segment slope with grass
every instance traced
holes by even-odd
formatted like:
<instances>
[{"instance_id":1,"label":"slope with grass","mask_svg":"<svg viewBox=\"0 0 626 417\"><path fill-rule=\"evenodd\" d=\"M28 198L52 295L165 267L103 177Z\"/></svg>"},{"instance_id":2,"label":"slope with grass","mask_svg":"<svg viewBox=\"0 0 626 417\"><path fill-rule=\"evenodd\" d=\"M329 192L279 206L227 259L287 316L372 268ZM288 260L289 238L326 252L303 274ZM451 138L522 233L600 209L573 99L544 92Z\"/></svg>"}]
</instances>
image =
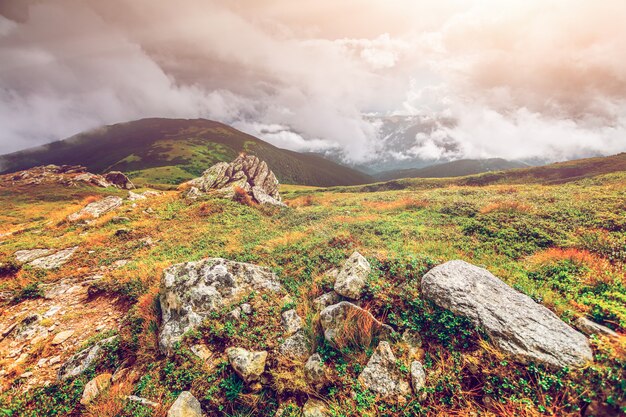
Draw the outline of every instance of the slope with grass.
<instances>
[{"instance_id":1,"label":"slope with grass","mask_svg":"<svg viewBox=\"0 0 626 417\"><path fill-rule=\"evenodd\" d=\"M511 161L500 158L491 158L489 159L465 159L438 164L422 168L397 170L383 172L375 175L375 178L382 181L407 178L438 178L457 177L478 174L487 172L500 171L527 167L528 165L524 163L516 161Z\"/></svg>"},{"instance_id":2,"label":"slope with grass","mask_svg":"<svg viewBox=\"0 0 626 417\"><path fill-rule=\"evenodd\" d=\"M318 155L309 153L299 153L275 147L257 138L220 123L203 119L188 120L184 119L165 119L153 118L107 126L40 147L0 156L0 166L5 173L26 169L35 166L52 164L85 165L91 172L99 173L115 170L126 172L136 183L177 184L198 176L207 168L218 162L229 162L243 152L255 155L269 164L281 182L317 186L350 185L371 182L371 178L360 172L325 159Z\"/></svg>"},{"instance_id":3,"label":"slope with grass","mask_svg":"<svg viewBox=\"0 0 626 417\"><path fill-rule=\"evenodd\" d=\"M0 292L12 296L0 305L0 327L31 310L43 313L56 299L41 298L41 289L71 277L88 283L94 296L64 307L66 312L45 324L80 330L81 341L62 352L47 339L27 347L28 355L17 368L11 368L16 358L0 358L0 410L11 416L85 415L90 416L163 416L181 391L189 390L201 403L206 416L273 416L281 403L283 417L298 416L307 398L321 398L334 416L598 416L597 409L614 416L626 410L626 281L626 171L557 184L523 183L499 183L480 186L434 180L411 183L411 188L387 191L344 189L339 190L286 186L282 191L288 210L246 205L207 196L191 202L175 191L125 206L83 226L64 221L66 215L112 191L90 188L50 188L0 189L0 234L13 233L0 239L0 261L10 266L14 251L33 248L79 246L78 254L59 270L43 271L20 265L3 268ZM510 285L551 309L568 324L584 315L623 334L618 338L592 337L595 362L579 370L552 370L536 364L520 364L505 355L465 319L433 305L421 297L419 280L431 268L450 259L462 259L490 270ZM362 387L357 378L376 346L334 348L319 335L314 298L332 289L334 280L326 272L341 265L355 249L367 257L372 266L361 305L395 329L394 350L402 346L400 335L407 330L419 333L423 341L419 354L426 371L426 385L419 395L384 401ZM162 271L170 265L214 256L268 267L276 273L290 297L273 299L253 292L242 301L255 306L252 314L236 320L229 313L236 305L220 310L189 334L170 358L158 350L159 315L158 294ZM285 359L273 352L268 359L266 380L259 391L249 390L229 365L224 349L232 345L271 350L282 341L281 312L295 308L304 320L305 331L316 334L315 348L327 370L328 383L318 394L304 381L302 362ZM120 341L107 347L107 354L80 376L60 383L52 378L48 387L28 387L24 373L39 372L39 360L60 355L63 362L81 346L87 346L114 334ZM122 363L131 371L86 407L79 403L85 383L96 374L115 371ZM93 325L79 329L86 310L96 323L108 317L105 309L98 317L98 311L106 302L123 311L123 319L98 333ZM200 361L189 348L195 344L207 345L210 356ZM125 400L134 394L161 405L155 407ZM408 351L396 350L400 364ZM0 342L0 350L9 345L9 339Z\"/></svg>"}]
</instances>

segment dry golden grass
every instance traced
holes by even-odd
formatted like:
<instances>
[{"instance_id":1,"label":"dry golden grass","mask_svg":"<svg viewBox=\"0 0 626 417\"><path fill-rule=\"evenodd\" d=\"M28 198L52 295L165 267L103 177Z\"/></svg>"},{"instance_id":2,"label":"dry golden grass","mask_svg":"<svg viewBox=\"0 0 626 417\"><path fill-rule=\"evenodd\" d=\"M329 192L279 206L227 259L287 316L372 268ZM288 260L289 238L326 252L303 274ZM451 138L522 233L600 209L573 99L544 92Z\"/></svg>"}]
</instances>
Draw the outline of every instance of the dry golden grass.
<instances>
[{"instance_id":1,"label":"dry golden grass","mask_svg":"<svg viewBox=\"0 0 626 417\"><path fill-rule=\"evenodd\" d=\"M363 206L370 209L381 212L392 211L397 211L424 208L428 206L429 202L425 200L419 200L409 197L405 197L396 200L388 201L367 201L363 203Z\"/></svg>"}]
</instances>

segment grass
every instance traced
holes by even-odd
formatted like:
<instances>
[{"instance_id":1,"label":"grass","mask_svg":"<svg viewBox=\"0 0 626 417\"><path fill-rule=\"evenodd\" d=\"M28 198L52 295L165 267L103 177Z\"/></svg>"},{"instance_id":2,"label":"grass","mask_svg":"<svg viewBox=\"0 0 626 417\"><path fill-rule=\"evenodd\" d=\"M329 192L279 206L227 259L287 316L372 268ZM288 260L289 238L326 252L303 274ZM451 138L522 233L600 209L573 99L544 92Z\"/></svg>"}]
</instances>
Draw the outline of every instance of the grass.
<instances>
[{"instance_id":1,"label":"grass","mask_svg":"<svg viewBox=\"0 0 626 417\"><path fill-rule=\"evenodd\" d=\"M333 416L425 415L574 416L594 400L623 407L626 401L626 343L623 337L617 340L593 338L595 363L581 370L551 371L540 366L515 364L493 348L484 334L466 321L421 299L418 281L434 265L457 258L488 268L510 285L549 307L567 323L584 314L617 331L626 331L626 231L626 173L614 173L562 184L494 184L475 186L436 180L411 182L411 188L396 189L367 187L334 189L282 186L282 197L291 208L283 210L211 198L185 202L174 190L131 207L129 203L87 226L66 223L63 218L90 200L112 192L93 188L0 190L0 230L15 233L0 241L2 263L23 248L80 246L79 253L61 269L43 272L17 265L0 276L0 291L10 291L17 297L37 296L37 286L69 276L84 275L123 258L131 261L122 268L107 271L100 289L105 296L122 297L129 305L117 349L141 376L129 386L115 386L88 410L82 410L76 400L87 377L46 388L42 393L24 394L17 385L9 385L0 396L0 410L28 416L94 414L128 416L161 416L180 391L191 389L209 415L273 415L280 402L302 405L309 396L319 396L327 402ZM333 282L324 272L339 266L356 249L373 264L363 302L374 316L393 326L401 334L407 330L418 332L424 341L420 353L428 378L423 401L412 396L400 402L379 400L358 385L357 377L374 349L356 333L339 350L318 337L315 346L329 370L329 384L317 395L302 380L302 364L279 358L275 351L284 337L279 315L287 307L296 307L311 333L317 330L312 300L332 288ZM162 357L157 348L159 282L162 270L172 264L212 256L259 264L276 271L291 299L272 299L263 294L253 294L241 301L251 303L254 312L238 321L228 319L229 306L191 333L172 358ZM226 362L223 350L233 344L252 349L268 349L269 381L260 392L248 392ZM128 391L164 405L161 410L121 405L117 399ZM205 343L214 355L210 363L199 361L187 348L194 343ZM129 218L126 235L115 234L121 226L110 221L118 214ZM394 352L401 361L408 358L408 351L394 334ZM38 411L34 405L44 394L53 398L50 407ZM112 359L96 366L98 370L115 371Z\"/></svg>"}]
</instances>

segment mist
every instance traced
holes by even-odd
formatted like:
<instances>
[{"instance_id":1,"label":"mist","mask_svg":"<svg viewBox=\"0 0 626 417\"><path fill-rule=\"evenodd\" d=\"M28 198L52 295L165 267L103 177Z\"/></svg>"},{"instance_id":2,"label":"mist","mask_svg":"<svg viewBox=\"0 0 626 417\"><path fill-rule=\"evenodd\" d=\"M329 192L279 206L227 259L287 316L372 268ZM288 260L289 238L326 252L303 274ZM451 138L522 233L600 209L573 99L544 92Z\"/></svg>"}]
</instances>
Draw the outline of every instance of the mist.
<instances>
[{"instance_id":1,"label":"mist","mask_svg":"<svg viewBox=\"0 0 626 417\"><path fill-rule=\"evenodd\" d=\"M606 0L599 4L581 0L472 1L447 0L415 2L410 0L295 3L284 0L203 1L183 0L175 3L150 0L42 0L5 2L0 10L0 135L0 153L7 153L58 140L98 126L146 117L208 118L223 122L291 150L338 153L346 162L363 163L382 157L439 159L495 157L556 160L626 151L626 27L626 3L620 0ZM435 120L451 120L409 138L404 149L391 152L372 115L426 116ZM457 143L452 155L435 145L442 140Z\"/></svg>"}]
</instances>

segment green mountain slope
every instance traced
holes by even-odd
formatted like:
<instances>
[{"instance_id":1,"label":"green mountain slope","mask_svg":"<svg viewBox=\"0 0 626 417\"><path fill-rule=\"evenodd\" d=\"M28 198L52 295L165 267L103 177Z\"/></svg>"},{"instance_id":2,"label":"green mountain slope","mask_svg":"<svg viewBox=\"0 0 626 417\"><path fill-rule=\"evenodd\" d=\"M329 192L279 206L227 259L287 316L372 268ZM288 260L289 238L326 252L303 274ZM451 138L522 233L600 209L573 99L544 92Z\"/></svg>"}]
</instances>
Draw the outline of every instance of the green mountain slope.
<instances>
[{"instance_id":1,"label":"green mountain slope","mask_svg":"<svg viewBox=\"0 0 626 417\"><path fill-rule=\"evenodd\" d=\"M489 159L464 159L435 165L422 168L388 171L377 174L375 177L380 180L389 180L407 178L441 178L465 176L487 172L499 171L526 167L529 165L516 161L511 161L500 158L491 158Z\"/></svg>"},{"instance_id":2,"label":"green mountain slope","mask_svg":"<svg viewBox=\"0 0 626 417\"><path fill-rule=\"evenodd\" d=\"M367 192L391 190L431 188L450 185L467 186L483 186L493 184L556 184L565 183L617 172L626 172L626 152L611 156L581 159L541 166L486 173L452 178L409 178L385 181L358 187L349 187L345 189L354 192L363 191Z\"/></svg>"},{"instance_id":3,"label":"green mountain slope","mask_svg":"<svg viewBox=\"0 0 626 417\"><path fill-rule=\"evenodd\" d=\"M136 182L174 184L199 176L206 169L219 161L231 161L241 152L256 155L267 163L282 183L319 186L352 185L371 182L372 178L360 172L325 159L315 154L295 152L278 148L257 138L220 123L203 119L192 120L152 118L117 124L86 132L61 141L11 154L0 156L0 165L3 173L21 170L40 165L55 164L82 164L95 173L118 170L128 173Z\"/></svg>"}]
</instances>

